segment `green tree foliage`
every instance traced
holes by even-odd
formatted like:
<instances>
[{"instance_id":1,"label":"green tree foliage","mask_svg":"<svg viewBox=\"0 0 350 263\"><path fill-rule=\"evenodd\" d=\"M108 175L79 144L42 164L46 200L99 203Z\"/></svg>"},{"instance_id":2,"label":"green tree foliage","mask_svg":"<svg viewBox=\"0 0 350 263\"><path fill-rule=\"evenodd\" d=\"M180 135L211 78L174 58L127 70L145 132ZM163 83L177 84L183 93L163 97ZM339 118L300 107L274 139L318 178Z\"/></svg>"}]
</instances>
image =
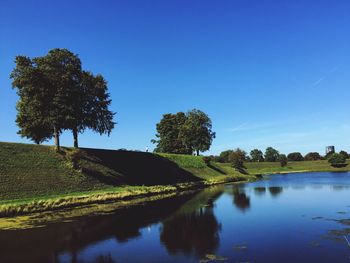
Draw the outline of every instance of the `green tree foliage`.
<instances>
[{"instance_id":1,"label":"green tree foliage","mask_svg":"<svg viewBox=\"0 0 350 263\"><path fill-rule=\"evenodd\" d=\"M250 153L250 155L252 162L263 162L264 160L263 152L261 150L257 149L253 149Z\"/></svg>"},{"instance_id":2,"label":"green tree foliage","mask_svg":"<svg viewBox=\"0 0 350 263\"><path fill-rule=\"evenodd\" d=\"M157 133L156 135L157 139L151 141L157 145L155 149L155 152L171 153L180 154L191 154L193 151L193 149L186 146L180 137L180 132L182 128L185 123L187 117L184 112L179 112L175 114L164 114L162 119L156 126Z\"/></svg>"},{"instance_id":3,"label":"green tree foliage","mask_svg":"<svg viewBox=\"0 0 350 263\"><path fill-rule=\"evenodd\" d=\"M18 112L16 120L17 124L21 128L17 133L23 137L33 140L37 145L52 138L53 130L51 126L45 120L42 116L34 114L37 112L36 106L39 106L34 103L29 101L24 96L23 100L19 101L16 107Z\"/></svg>"},{"instance_id":4,"label":"green tree foliage","mask_svg":"<svg viewBox=\"0 0 350 263\"><path fill-rule=\"evenodd\" d=\"M221 152L219 156L219 162L224 163L228 163L229 161L229 155L234 151L232 150L226 150L222 152Z\"/></svg>"},{"instance_id":5,"label":"green tree foliage","mask_svg":"<svg viewBox=\"0 0 350 263\"><path fill-rule=\"evenodd\" d=\"M107 90L106 83L101 76L94 76L90 73L82 71L81 62L77 55L74 54L66 49L53 49L45 56L31 59L24 56L17 56L15 60L16 66L11 75L13 87L17 89L17 93L19 96L17 107L18 112L16 121L20 129L19 134L32 140L39 143L54 137L56 146L59 151L59 135L65 130L72 130L74 135L75 140L74 145L78 147L77 137L77 133L84 131L85 128L89 128L100 133L110 133L114 126L113 115L108 109L111 102Z\"/></svg>"},{"instance_id":6,"label":"green tree foliage","mask_svg":"<svg viewBox=\"0 0 350 263\"><path fill-rule=\"evenodd\" d=\"M240 171L242 171L245 167L244 168L244 163L246 159L246 152L242 150L239 148L237 148L230 153L229 157L229 161L232 165L232 167Z\"/></svg>"},{"instance_id":7,"label":"green tree foliage","mask_svg":"<svg viewBox=\"0 0 350 263\"><path fill-rule=\"evenodd\" d=\"M157 130L156 139L151 141L157 145L155 151L160 152L183 154L192 154L194 150L199 156L199 152L203 152L209 150L213 139L215 138L215 134L212 130L211 120L204 112L194 109L187 113L179 112L175 114L164 114L163 117L156 127Z\"/></svg>"},{"instance_id":8,"label":"green tree foliage","mask_svg":"<svg viewBox=\"0 0 350 263\"><path fill-rule=\"evenodd\" d=\"M289 154L288 153L287 159L288 157L288 161L303 161L304 159L301 153L299 152L294 152Z\"/></svg>"},{"instance_id":9,"label":"green tree foliage","mask_svg":"<svg viewBox=\"0 0 350 263\"><path fill-rule=\"evenodd\" d=\"M209 150L210 147L215 136L215 132L212 131L212 124L211 120L208 115L201 111L196 109L194 109L186 113L186 119L184 125L181 127L179 136L183 142L187 147L193 149L199 156L199 152L203 152Z\"/></svg>"},{"instance_id":10,"label":"green tree foliage","mask_svg":"<svg viewBox=\"0 0 350 263\"><path fill-rule=\"evenodd\" d=\"M279 158L279 160L281 167L285 167L287 165L288 161L288 159L286 155L284 154L280 154L278 160Z\"/></svg>"},{"instance_id":11,"label":"green tree foliage","mask_svg":"<svg viewBox=\"0 0 350 263\"><path fill-rule=\"evenodd\" d=\"M307 161L320 160L322 159L321 155L317 152L311 152L307 153L304 157L304 160Z\"/></svg>"},{"instance_id":12,"label":"green tree foliage","mask_svg":"<svg viewBox=\"0 0 350 263\"><path fill-rule=\"evenodd\" d=\"M275 162L279 160L279 152L275 149L271 147L268 147L265 152L265 161L268 162Z\"/></svg>"},{"instance_id":13,"label":"green tree foliage","mask_svg":"<svg viewBox=\"0 0 350 263\"><path fill-rule=\"evenodd\" d=\"M346 158L342 155L338 153L334 153L329 157L328 162L334 167L340 167L344 166L346 162Z\"/></svg>"},{"instance_id":14,"label":"green tree foliage","mask_svg":"<svg viewBox=\"0 0 350 263\"><path fill-rule=\"evenodd\" d=\"M113 112L109 110L111 103L110 95L108 92L107 83L101 74L95 76L90 72L82 71L82 78L80 95L81 97L80 101L78 100L73 104L75 109L71 117L69 126L73 133L74 141L74 146L78 148L78 133L82 133L86 129L90 129L100 134L106 134L109 136L115 125Z\"/></svg>"},{"instance_id":15,"label":"green tree foliage","mask_svg":"<svg viewBox=\"0 0 350 263\"><path fill-rule=\"evenodd\" d=\"M345 159L348 159L349 158L349 154L345 151L343 150L338 153L343 156L344 156Z\"/></svg>"}]
</instances>

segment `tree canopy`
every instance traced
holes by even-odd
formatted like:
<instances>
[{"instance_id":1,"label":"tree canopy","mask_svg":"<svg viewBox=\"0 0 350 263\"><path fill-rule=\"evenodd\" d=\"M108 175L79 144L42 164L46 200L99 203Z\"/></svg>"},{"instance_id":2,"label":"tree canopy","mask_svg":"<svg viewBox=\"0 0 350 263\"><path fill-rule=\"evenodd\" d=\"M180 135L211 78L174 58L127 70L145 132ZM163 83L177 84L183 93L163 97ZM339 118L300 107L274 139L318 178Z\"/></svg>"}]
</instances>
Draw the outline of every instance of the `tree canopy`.
<instances>
[{"instance_id":1,"label":"tree canopy","mask_svg":"<svg viewBox=\"0 0 350 263\"><path fill-rule=\"evenodd\" d=\"M17 91L19 98L17 105L18 112L16 122L20 129L19 134L23 137L27 137L38 144L55 136L55 143L58 150L60 148L59 137L64 130L72 130L74 137L74 146L78 148L77 134L89 128L101 134L105 133L109 134L114 127L113 116L114 114L108 109L111 103L107 89L107 85L103 77L99 75L95 76L91 73L82 70L81 62L78 56L66 49L52 49L46 56L31 58L23 56L17 56L15 61L16 65L10 76L13 80L12 85Z\"/></svg>"},{"instance_id":2,"label":"tree canopy","mask_svg":"<svg viewBox=\"0 0 350 263\"><path fill-rule=\"evenodd\" d=\"M246 159L246 152L242 150L239 148L238 148L234 150L229 154L229 162L233 163L232 164L232 167L238 170L238 171L242 171L244 167L244 162Z\"/></svg>"},{"instance_id":3,"label":"tree canopy","mask_svg":"<svg viewBox=\"0 0 350 263\"><path fill-rule=\"evenodd\" d=\"M328 161L332 166L337 167L341 167L347 165L345 164L346 162L346 158L342 155L338 153L334 153L329 157Z\"/></svg>"},{"instance_id":4,"label":"tree canopy","mask_svg":"<svg viewBox=\"0 0 350 263\"><path fill-rule=\"evenodd\" d=\"M346 159L350 158L349 157L349 154L345 151L343 150L338 153L341 155Z\"/></svg>"},{"instance_id":5,"label":"tree canopy","mask_svg":"<svg viewBox=\"0 0 350 263\"><path fill-rule=\"evenodd\" d=\"M181 129L185 123L187 117L184 112L179 112L175 114L164 114L162 119L156 126L157 133L156 135L157 139L151 141L156 144L157 144L155 150L157 152L171 153L182 154L191 154L193 151L193 149L185 145L180 136Z\"/></svg>"},{"instance_id":6,"label":"tree canopy","mask_svg":"<svg viewBox=\"0 0 350 263\"><path fill-rule=\"evenodd\" d=\"M263 162L264 160L263 152L261 150L257 149L253 149L250 153L251 161L254 162Z\"/></svg>"},{"instance_id":7,"label":"tree canopy","mask_svg":"<svg viewBox=\"0 0 350 263\"><path fill-rule=\"evenodd\" d=\"M173 114L164 114L162 119L156 126L157 132L155 140L151 141L156 144L155 152L191 154L195 151L199 156L199 152L203 152L209 150L213 139L215 138L215 134L212 130L212 125L211 120L208 115L201 111L196 109L194 109L186 113L180 112Z\"/></svg>"},{"instance_id":8,"label":"tree canopy","mask_svg":"<svg viewBox=\"0 0 350 263\"><path fill-rule=\"evenodd\" d=\"M303 161L304 159L301 153L299 152L295 152L288 154L288 156L287 157L289 161Z\"/></svg>"},{"instance_id":9,"label":"tree canopy","mask_svg":"<svg viewBox=\"0 0 350 263\"><path fill-rule=\"evenodd\" d=\"M321 155L317 152L311 152L307 153L304 157L304 160L307 161L320 160L322 159Z\"/></svg>"},{"instance_id":10,"label":"tree canopy","mask_svg":"<svg viewBox=\"0 0 350 263\"><path fill-rule=\"evenodd\" d=\"M224 151L223 151L219 154L218 161L222 163L228 163L229 161L229 156L231 152L232 154L233 150L226 150Z\"/></svg>"},{"instance_id":11,"label":"tree canopy","mask_svg":"<svg viewBox=\"0 0 350 263\"><path fill-rule=\"evenodd\" d=\"M279 152L275 149L271 147L268 147L265 152L265 161L268 162L274 162L278 161L279 157Z\"/></svg>"}]
</instances>

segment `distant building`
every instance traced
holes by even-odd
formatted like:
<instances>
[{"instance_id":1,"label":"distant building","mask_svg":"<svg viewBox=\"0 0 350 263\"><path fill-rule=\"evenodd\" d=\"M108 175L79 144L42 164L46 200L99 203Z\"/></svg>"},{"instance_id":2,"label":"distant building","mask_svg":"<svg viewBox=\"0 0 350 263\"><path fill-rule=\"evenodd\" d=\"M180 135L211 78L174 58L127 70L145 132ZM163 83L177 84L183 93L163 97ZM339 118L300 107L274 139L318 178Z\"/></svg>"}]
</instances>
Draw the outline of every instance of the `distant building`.
<instances>
[{"instance_id":1,"label":"distant building","mask_svg":"<svg viewBox=\"0 0 350 263\"><path fill-rule=\"evenodd\" d=\"M335 151L335 147L333 146L327 146L326 149L326 155L330 153L334 153Z\"/></svg>"}]
</instances>

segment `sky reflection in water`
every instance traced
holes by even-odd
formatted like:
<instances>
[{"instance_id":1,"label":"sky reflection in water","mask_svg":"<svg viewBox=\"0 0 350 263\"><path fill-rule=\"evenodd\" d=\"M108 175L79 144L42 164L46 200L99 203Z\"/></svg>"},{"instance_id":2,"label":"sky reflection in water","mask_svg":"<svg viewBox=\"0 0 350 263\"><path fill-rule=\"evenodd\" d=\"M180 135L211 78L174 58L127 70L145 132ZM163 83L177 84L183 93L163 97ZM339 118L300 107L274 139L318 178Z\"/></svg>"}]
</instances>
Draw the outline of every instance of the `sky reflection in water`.
<instances>
[{"instance_id":1,"label":"sky reflection in water","mask_svg":"<svg viewBox=\"0 0 350 263\"><path fill-rule=\"evenodd\" d=\"M109 215L89 217L66 223L54 223L42 228L12 231L0 231L0 262L197 262L214 262L219 259L223 262L350 262L350 248L346 242L344 236L350 237L350 173L312 173L306 174L274 175L268 179L249 184L218 186L172 199L157 201L151 204L125 209Z\"/></svg>"}]
</instances>

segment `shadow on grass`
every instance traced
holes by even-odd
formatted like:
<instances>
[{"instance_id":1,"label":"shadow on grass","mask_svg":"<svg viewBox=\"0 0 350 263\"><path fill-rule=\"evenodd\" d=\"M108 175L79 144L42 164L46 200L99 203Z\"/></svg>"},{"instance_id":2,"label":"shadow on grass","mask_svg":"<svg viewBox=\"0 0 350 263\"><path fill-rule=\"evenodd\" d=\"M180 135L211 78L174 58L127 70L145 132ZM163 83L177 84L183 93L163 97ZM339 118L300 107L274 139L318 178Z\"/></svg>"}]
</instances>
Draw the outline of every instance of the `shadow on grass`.
<instances>
[{"instance_id":1,"label":"shadow on grass","mask_svg":"<svg viewBox=\"0 0 350 263\"><path fill-rule=\"evenodd\" d=\"M224 175L228 174L217 167L211 164L208 164L207 166L212 169Z\"/></svg>"},{"instance_id":2,"label":"shadow on grass","mask_svg":"<svg viewBox=\"0 0 350 263\"><path fill-rule=\"evenodd\" d=\"M83 158L90 163L94 163L98 165L90 165L86 167L82 165L83 172L93 177L106 184L113 185L119 185L123 184L132 185L163 185L170 184L193 181L198 181L202 180L180 167L175 163L166 158L151 153L117 150L106 150L82 148L85 154ZM104 170L103 167L109 168ZM108 172L105 170L111 170Z\"/></svg>"},{"instance_id":3,"label":"shadow on grass","mask_svg":"<svg viewBox=\"0 0 350 263\"><path fill-rule=\"evenodd\" d=\"M335 168L342 168L347 166L349 164L343 163L345 164L332 164L331 166Z\"/></svg>"}]
</instances>

